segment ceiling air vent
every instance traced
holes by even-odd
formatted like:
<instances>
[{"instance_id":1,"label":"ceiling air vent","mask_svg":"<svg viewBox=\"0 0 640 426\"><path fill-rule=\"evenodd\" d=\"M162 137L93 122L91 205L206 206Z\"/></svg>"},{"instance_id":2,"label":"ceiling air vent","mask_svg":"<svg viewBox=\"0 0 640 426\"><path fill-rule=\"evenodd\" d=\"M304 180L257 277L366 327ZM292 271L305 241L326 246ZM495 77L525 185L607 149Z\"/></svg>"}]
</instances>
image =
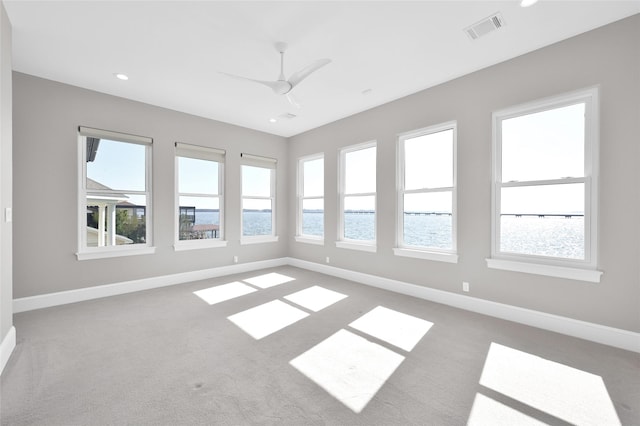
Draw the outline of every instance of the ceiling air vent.
<instances>
[{"instance_id":1,"label":"ceiling air vent","mask_svg":"<svg viewBox=\"0 0 640 426\"><path fill-rule=\"evenodd\" d=\"M475 40L493 31L501 28L506 25L505 21L500 13L496 13L468 27L464 30L471 39Z\"/></svg>"}]
</instances>

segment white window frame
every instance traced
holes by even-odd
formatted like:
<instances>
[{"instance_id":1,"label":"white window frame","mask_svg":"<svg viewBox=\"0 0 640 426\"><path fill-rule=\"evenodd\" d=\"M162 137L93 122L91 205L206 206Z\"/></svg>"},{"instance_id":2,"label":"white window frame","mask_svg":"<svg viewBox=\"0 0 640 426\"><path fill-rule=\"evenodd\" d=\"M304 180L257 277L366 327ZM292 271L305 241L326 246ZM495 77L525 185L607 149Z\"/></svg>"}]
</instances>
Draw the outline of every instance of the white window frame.
<instances>
[{"instance_id":1,"label":"white window frame","mask_svg":"<svg viewBox=\"0 0 640 426\"><path fill-rule=\"evenodd\" d=\"M323 161L323 179L324 177L324 152L311 155L302 157L298 159L297 176L297 209L296 232L295 241L305 243L320 245L324 245L324 225L323 228L323 236L309 235L303 233L303 205L305 200L323 200L323 207L324 205L324 181L322 182L323 186L323 196L304 196L304 166L306 162L322 159ZM323 221L325 216L323 212Z\"/></svg>"},{"instance_id":2,"label":"white window frame","mask_svg":"<svg viewBox=\"0 0 640 426\"><path fill-rule=\"evenodd\" d=\"M370 252L377 252L377 213L378 209L377 202L377 161L378 157L377 152L377 140L367 142L353 145L341 149L339 157L339 168L338 191L339 198L338 207L338 234L336 243L336 247ZM374 218L374 240L359 240L349 239L344 237L344 215L345 217L344 204L345 198L351 196L373 196L375 205ZM345 189L346 183L346 155L349 153L374 147L376 150L376 192L364 193L346 193Z\"/></svg>"},{"instance_id":3,"label":"white window frame","mask_svg":"<svg viewBox=\"0 0 640 426\"><path fill-rule=\"evenodd\" d=\"M241 153L241 175L240 184L241 188L240 207L240 241L241 245L275 242L279 241L278 240L276 225L277 210L276 205L276 191L277 159L244 153ZM271 235L244 236L243 232L243 199L271 200L272 213ZM245 196L243 192L242 183L243 179L242 175L243 171L242 166L262 167L270 170L270 197L249 196Z\"/></svg>"},{"instance_id":4,"label":"white window frame","mask_svg":"<svg viewBox=\"0 0 640 426\"><path fill-rule=\"evenodd\" d=\"M225 240L224 225L224 182L225 150L176 142L175 145L175 205L174 209L175 219L175 237L174 250L177 251L221 247L227 247L227 241ZM214 238L195 240L179 240L180 225L179 218L180 196L186 196L208 198L217 198L219 201L219 222L218 237ZM218 163L218 191L217 195L192 193L183 193L179 191L179 157L211 161Z\"/></svg>"},{"instance_id":5,"label":"white window frame","mask_svg":"<svg viewBox=\"0 0 640 426\"><path fill-rule=\"evenodd\" d=\"M487 259L487 265L491 268L591 282L599 282L602 272L597 270L598 238L598 185L599 163L599 95L597 86L531 102L494 112L492 120L493 140L492 178L492 227L491 258ZM583 183L585 188L585 260L576 260L547 256L505 253L499 251L501 188L525 186ZM541 112L576 104L585 103L585 114L584 177L540 180L521 182L502 182L501 171L501 122L507 119Z\"/></svg>"},{"instance_id":6,"label":"white window frame","mask_svg":"<svg viewBox=\"0 0 640 426\"><path fill-rule=\"evenodd\" d=\"M152 161L152 138L80 126L78 126L78 209L77 213L78 235L78 249L76 256L78 260L85 260L135 255L155 254L153 242ZM127 191L127 193L145 195L146 199L145 216L145 227L146 233L145 244L104 246L100 247L87 247L86 200L87 193L86 182L87 175L86 152L86 137L102 139L141 145L145 146L145 191ZM122 190L113 189L113 193L122 193ZM111 191L104 190L105 194Z\"/></svg>"},{"instance_id":7,"label":"white window frame","mask_svg":"<svg viewBox=\"0 0 640 426\"><path fill-rule=\"evenodd\" d=\"M452 263L457 263L458 259L457 250L457 121L447 122L404 133L398 135L397 152L397 213L396 246L393 250L395 255L407 257ZM446 249L409 245L404 243L404 194L436 193L436 192L451 192L452 196L452 249ZM405 190L405 142L410 139L442 132L449 130L453 130L452 163L452 187L424 188L409 190Z\"/></svg>"}]
</instances>

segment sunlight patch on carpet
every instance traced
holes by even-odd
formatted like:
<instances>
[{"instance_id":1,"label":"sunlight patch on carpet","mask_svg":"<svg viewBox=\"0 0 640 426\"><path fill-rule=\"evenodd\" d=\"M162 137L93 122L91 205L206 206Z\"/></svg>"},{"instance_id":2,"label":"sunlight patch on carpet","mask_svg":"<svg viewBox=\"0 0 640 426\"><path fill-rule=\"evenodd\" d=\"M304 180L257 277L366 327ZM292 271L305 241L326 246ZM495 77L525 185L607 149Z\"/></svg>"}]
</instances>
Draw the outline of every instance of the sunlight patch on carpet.
<instances>
[{"instance_id":1,"label":"sunlight patch on carpet","mask_svg":"<svg viewBox=\"0 0 640 426\"><path fill-rule=\"evenodd\" d=\"M300 372L356 413L360 413L402 362L404 357L382 346L367 340L346 330L341 330L291 361L290 364Z\"/></svg>"},{"instance_id":2,"label":"sunlight patch on carpet","mask_svg":"<svg viewBox=\"0 0 640 426\"><path fill-rule=\"evenodd\" d=\"M434 324L431 322L409 315L380 306L378 306L368 313L349 324L350 327L382 340L406 351L410 352Z\"/></svg>"},{"instance_id":3,"label":"sunlight patch on carpet","mask_svg":"<svg viewBox=\"0 0 640 426\"><path fill-rule=\"evenodd\" d=\"M621 424L605 385L601 377L581 370L498 344L492 342L487 356L480 380L481 385L570 423L584 425L608 425L612 426Z\"/></svg>"},{"instance_id":4,"label":"sunlight patch on carpet","mask_svg":"<svg viewBox=\"0 0 640 426\"><path fill-rule=\"evenodd\" d=\"M308 316L309 314L279 300L274 301L263 304L228 317L227 318L252 337L258 340L278 331Z\"/></svg>"},{"instance_id":5,"label":"sunlight patch on carpet","mask_svg":"<svg viewBox=\"0 0 640 426\"><path fill-rule=\"evenodd\" d=\"M312 311L317 312L347 297L347 295L342 294L316 285L312 287L305 289L284 297L286 299L296 304Z\"/></svg>"},{"instance_id":6,"label":"sunlight patch on carpet","mask_svg":"<svg viewBox=\"0 0 640 426\"><path fill-rule=\"evenodd\" d=\"M541 422L519 411L505 405L500 402L481 394L476 394L471 411L467 426L511 426L515 425L522 426L544 426L546 423Z\"/></svg>"},{"instance_id":7,"label":"sunlight patch on carpet","mask_svg":"<svg viewBox=\"0 0 640 426\"><path fill-rule=\"evenodd\" d=\"M225 301L251 293L257 291L256 289L240 282L234 282L213 287L192 292L197 296L210 305L211 305Z\"/></svg>"},{"instance_id":8,"label":"sunlight patch on carpet","mask_svg":"<svg viewBox=\"0 0 640 426\"><path fill-rule=\"evenodd\" d=\"M282 274L276 273L269 273L246 279L242 280L247 283L258 287L264 289L279 285L295 280L296 279Z\"/></svg>"}]
</instances>

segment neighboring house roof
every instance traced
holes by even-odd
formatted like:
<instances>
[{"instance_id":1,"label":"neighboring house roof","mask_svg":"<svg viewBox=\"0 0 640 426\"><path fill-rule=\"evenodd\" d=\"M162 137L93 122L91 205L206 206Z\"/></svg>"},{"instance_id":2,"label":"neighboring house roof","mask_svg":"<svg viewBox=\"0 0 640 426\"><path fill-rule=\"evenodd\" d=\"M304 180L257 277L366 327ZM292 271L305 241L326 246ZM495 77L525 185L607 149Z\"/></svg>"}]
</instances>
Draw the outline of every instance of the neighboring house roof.
<instances>
[{"instance_id":1,"label":"neighboring house roof","mask_svg":"<svg viewBox=\"0 0 640 426\"><path fill-rule=\"evenodd\" d=\"M87 194L87 200L116 201L126 201L129 197L123 193L119 193L111 192L112 193L102 195L92 194ZM97 191L104 190L113 191L113 189L101 183L87 177L86 180L86 187L87 191Z\"/></svg>"}]
</instances>

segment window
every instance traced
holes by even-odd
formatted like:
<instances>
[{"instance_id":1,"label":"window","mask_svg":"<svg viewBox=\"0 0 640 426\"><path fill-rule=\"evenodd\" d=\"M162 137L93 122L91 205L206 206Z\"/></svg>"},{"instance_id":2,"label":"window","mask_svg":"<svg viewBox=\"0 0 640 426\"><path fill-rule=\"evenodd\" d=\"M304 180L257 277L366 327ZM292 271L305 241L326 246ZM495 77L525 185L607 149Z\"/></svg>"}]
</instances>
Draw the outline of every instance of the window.
<instances>
[{"instance_id":1,"label":"window","mask_svg":"<svg viewBox=\"0 0 640 426\"><path fill-rule=\"evenodd\" d=\"M376 252L376 141L346 148L340 151L340 227L337 247L349 248Z\"/></svg>"},{"instance_id":2,"label":"window","mask_svg":"<svg viewBox=\"0 0 640 426\"><path fill-rule=\"evenodd\" d=\"M598 282L601 272L595 270L597 263L597 202L598 136L597 89L590 89L505 110L494 113L493 230L492 258L487 263L492 267Z\"/></svg>"},{"instance_id":3,"label":"window","mask_svg":"<svg viewBox=\"0 0 640 426\"><path fill-rule=\"evenodd\" d=\"M243 153L241 157L242 191L242 234L241 242L245 244L260 242L277 241L275 225L276 221L275 208L275 185L276 159L251 155Z\"/></svg>"},{"instance_id":4,"label":"window","mask_svg":"<svg viewBox=\"0 0 640 426\"><path fill-rule=\"evenodd\" d=\"M393 252L397 255L457 263L456 246L456 122L451 122L400 135L398 143L398 228L397 234L398 246Z\"/></svg>"},{"instance_id":5,"label":"window","mask_svg":"<svg viewBox=\"0 0 640 426\"><path fill-rule=\"evenodd\" d=\"M303 158L299 160L298 171L298 200L297 241L313 243L322 243L324 238L324 158L322 154L312 156Z\"/></svg>"},{"instance_id":6,"label":"window","mask_svg":"<svg viewBox=\"0 0 640 426\"><path fill-rule=\"evenodd\" d=\"M224 159L225 151L216 149L180 143L176 143L176 207L176 223L177 235L176 250L195 248L213 247L227 245L223 240L223 210L224 202L223 193Z\"/></svg>"},{"instance_id":7,"label":"window","mask_svg":"<svg viewBox=\"0 0 640 426\"><path fill-rule=\"evenodd\" d=\"M88 128L79 127L79 199L78 260L133 254L143 254L154 253L151 244L151 153L152 139L148 138Z\"/></svg>"}]
</instances>

